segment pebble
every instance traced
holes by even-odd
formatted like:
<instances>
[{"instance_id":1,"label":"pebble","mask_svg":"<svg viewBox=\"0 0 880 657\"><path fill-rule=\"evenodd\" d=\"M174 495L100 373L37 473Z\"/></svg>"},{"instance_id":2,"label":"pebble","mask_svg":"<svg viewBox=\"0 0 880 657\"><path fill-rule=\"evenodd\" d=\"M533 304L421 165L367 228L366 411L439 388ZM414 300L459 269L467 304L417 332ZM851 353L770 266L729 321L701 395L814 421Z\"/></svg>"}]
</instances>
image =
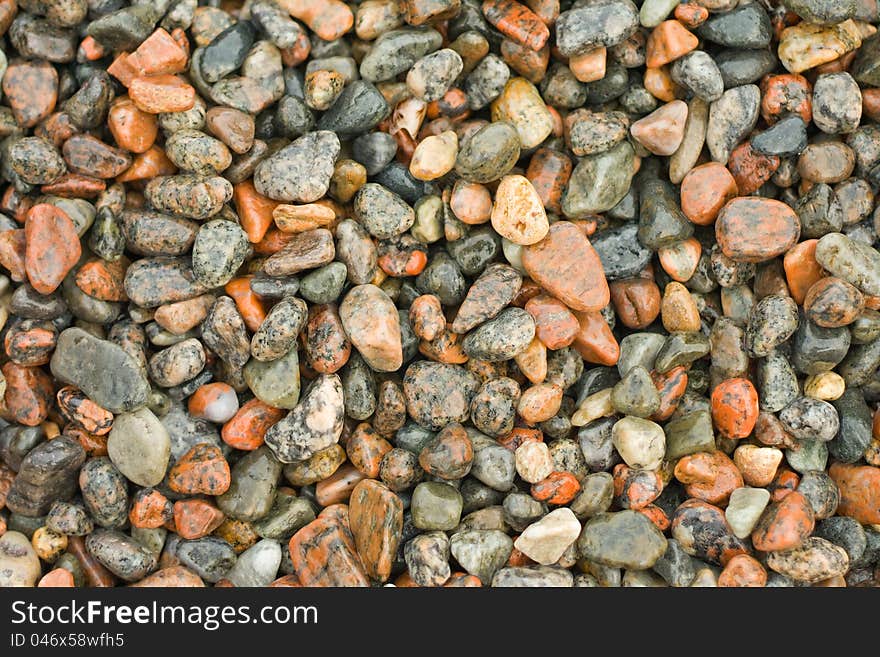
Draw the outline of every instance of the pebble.
<instances>
[{"instance_id":1,"label":"pebble","mask_svg":"<svg viewBox=\"0 0 880 657\"><path fill-rule=\"evenodd\" d=\"M740 487L731 492L728 504L725 510L725 517L735 536L741 539L747 538L752 532L762 515L770 499L770 493L764 488Z\"/></svg>"},{"instance_id":2,"label":"pebble","mask_svg":"<svg viewBox=\"0 0 880 657\"><path fill-rule=\"evenodd\" d=\"M610 292L602 274L602 263L586 236L571 222L555 222L545 239L523 251L523 265L531 277L553 295L575 310L588 311L598 310L609 304Z\"/></svg>"},{"instance_id":3,"label":"pebble","mask_svg":"<svg viewBox=\"0 0 880 657\"><path fill-rule=\"evenodd\" d=\"M497 188L491 215L492 226L498 234L516 244L527 246L541 241L548 234L549 226L546 213L540 198L529 180L523 176L509 175L502 178Z\"/></svg>"},{"instance_id":4,"label":"pebble","mask_svg":"<svg viewBox=\"0 0 880 657\"><path fill-rule=\"evenodd\" d=\"M370 367L378 371L395 371L401 367L403 358L399 317L391 300L381 289L370 284L355 287L350 290L341 303L339 311L342 324L349 338Z\"/></svg>"},{"instance_id":5,"label":"pebble","mask_svg":"<svg viewBox=\"0 0 880 657\"><path fill-rule=\"evenodd\" d=\"M514 542L514 547L531 559L542 565L550 565L556 563L570 546L574 544L581 532L581 524L569 508L560 508L551 512L535 523L528 526Z\"/></svg>"},{"instance_id":6,"label":"pebble","mask_svg":"<svg viewBox=\"0 0 880 657\"><path fill-rule=\"evenodd\" d=\"M749 84L728 89L716 100L710 104L705 141L713 160L722 164L726 164L733 149L755 126L758 117L760 100L760 92L757 86Z\"/></svg>"},{"instance_id":7,"label":"pebble","mask_svg":"<svg viewBox=\"0 0 880 657\"><path fill-rule=\"evenodd\" d=\"M491 584L496 573L506 565L513 549L513 540L503 531L492 529L486 530L466 530L457 532L449 539L449 550L452 555L465 571L476 577L484 584Z\"/></svg>"},{"instance_id":8,"label":"pebble","mask_svg":"<svg viewBox=\"0 0 880 657\"><path fill-rule=\"evenodd\" d=\"M155 415L147 408L116 415L107 443L107 452L114 466L131 481L142 486L154 486L160 483L164 477L170 456L170 440L168 432Z\"/></svg>"},{"instance_id":9,"label":"pebble","mask_svg":"<svg viewBox=\"0 0 880 657\"><path fill-rule=\"evenodd\" d=\"M269 428L265 435L266 444L271 448L274 455L284 464L309 458L316 452L326 448L338 441L342 431L343 405L342 382L336 374L320 376L308 387L300 400L286 417Z\"/></svg>"},{"instance_id":10,"label":"pebble","mask_svg":"<svg viewBox=\"0 0 880 657\"><path fill-rule=\"evenodd\" d=\"M337 136L332 132L323 129L302 136L258 164L254 173L254 184L257 192L268 198L278 201L308 203L318 200L326 194L340 148Z\"/></svg>"},{"instance_id":11,"label":"pebble","mask_svg":"<svg viewBox=\"0 0 880 657\"><path fill-rule=\"evenodd\" d=\"M630 129L631 136L648 150L657 155L667 156L673 154L679 147L683 138L688 109L687 104L682 101L675 100L662 106L647 116L633 123Z\"/></svg>"},{"instance_id":12,"label":"pebble","mask_svg":"<svg viewBox=\"0 0 880 657\"><path fill-rule=\"evenodd\" d=\"M794 580L810 584L837 576L845 573L849 565L849 561L846 551L842 548L820 537L810 537L805 539L802 545L793 549L769 553L767 560L767 564L770 569Z\"/></svg>"},{"instance_id":13,"label":"pebble","mask_svg":"<svg viewBox=\"0 0 880 657\"><path fill-rule=\"evenodd\" d=\"M460 521L462 508L462 496L455 488L445 483L435 482L422 482L416 486L413 492L410 506L413 524L419 529L430 531L436 530L447 531L454 529Z\"/></svg>"},{"instance_id":14,"label":"pebble","mask_svg":"<svg viewBox=\"0 0 880 657\"><path fill-rule=\"evenodd\" d=\"M663 535L644 515L632 510L623 510L598 516L588 521L577 539L578 552L584 558L608 567L642 570L653 567L667 550L667 542Z\"/></svg>"},{"instance_id":15,"label":"pebble","mask_svg":"<svg viewBox=\"0 0 880 657\"><path fill-rule=\"evenodd\" d=\"M41 574L41 568L40 561L31 544L25 535L16 531L7 531L0 538L0 583L4 588L21 587L34 587Z\"/></svg>"}]
</instances>

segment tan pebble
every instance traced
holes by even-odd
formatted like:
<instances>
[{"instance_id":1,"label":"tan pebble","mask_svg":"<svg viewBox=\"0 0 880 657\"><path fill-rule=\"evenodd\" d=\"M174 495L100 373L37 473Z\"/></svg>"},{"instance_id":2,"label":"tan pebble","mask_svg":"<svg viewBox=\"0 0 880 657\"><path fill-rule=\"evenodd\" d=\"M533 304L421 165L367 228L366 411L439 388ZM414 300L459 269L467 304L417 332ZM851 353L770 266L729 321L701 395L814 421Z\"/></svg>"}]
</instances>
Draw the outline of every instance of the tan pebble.
<instances>
[{"instance_id":1,"label":"tan pebble","mask_svg":"<svg viewBox=\"0 0 880 657\"><path fill-rule=\"evenodd\" d=\"M331 225L335 219L335 213L329 206L319 203L312 203L301 205L292 205L282 204L277 206L272 213L274 221L280 230L287 233L299 233Z\"/></svg>"},{"instance_id":2,"label":"tan pebble","mask_svg":"<svg viewBox=\"0 0 880 657\"><path fill-rule=\"evenodd\" d=\"M452 131L446 131L438 135L429 136L422 140L415 149L410 164L409 171L416 179L426 181L434 180L447 174L454 166L458 151L458 139L456 133Z\"/></svg>"},{"instance_id":3,"label":"tan pebble","mask_svg":"<svg viewBox=\"0 0 880 657\"><path fill-rule=\"evenodd\" d=\"M525 350L516 355L514 359L520 370L530 382L535 384L543 382L547 374L547 350L543 343L536 337L530 343Z\"/></svg>"},{"instance_id":4,"label":"tan pebble","mask_svg":"<svg viewBox=\"0 0 880 657\"><path fill-rule=\"evenodd\" d=\"M825 401L830 401L835 400L841 397L845 390L846 386L844 379L838 373L831 371L827 371L807 377L804 384L804 395L810 397Z\"/></svg>"},{"instance_id":5,"label":"tan pebble","mask_svg":"<svg viewBox=\"0 0 880 657\"><path fill-rule=\"evenodd\" d=\"M667 284L661 303L661 317L664 328L669 332L684 331L696 332L700 330L701 324L698 308L690 292L683 284L674 281Z\"/></svg>"},{"instance_id":6,"label":"tan pebble","mask_svg":"<svg viewBox=\"0 0 880 657\"><path fill-rule=\"evenodd\" d=\"M552 418L558 411L562 402L563 391L561 387L555 384L543 383L527 388L521 396L517 407L517 411L524 421L530 424L535 424Z\"/></svg>"},{"instance_id":7,"label":"tan pebble","mask_svg":"<svg viewBox=\"0 0 880 657\"><path fill-rule=\"evenodd\" d=\"M597 419L611 415L615 413L612 401L612 396L613 388L610 387L592 394L586 398L572 416L571 423L574 426L584 426Z\"/></svg>"},{"instance_id":8,"label":"tan pebble","mask_svg":"<svg viewBox=\"0 0 880 657\"><path fill-rule=\"evenodd\" d=\"M770 447L761 447L754 445L746 444L738 447L735 451L733 457L734 463L741 473L746 484L753 487L764 487L769 485L775 477L778 467L782 460L783 454L781 450Z\"/></svg>"},{"instance_id":9,"label":"tan pebble","mask_svg":"<svg viewBox=\"0 0 880 657\"><path fill-rule=\"evenodd\" d=\"M536 191L528 179L520 175L509 175L502 178L498 186L491 215L492 226L498 234L516 244L523 245L532 245L542 240L549 232L549 224L545 209Z\"/></svg>"}]
</instances>

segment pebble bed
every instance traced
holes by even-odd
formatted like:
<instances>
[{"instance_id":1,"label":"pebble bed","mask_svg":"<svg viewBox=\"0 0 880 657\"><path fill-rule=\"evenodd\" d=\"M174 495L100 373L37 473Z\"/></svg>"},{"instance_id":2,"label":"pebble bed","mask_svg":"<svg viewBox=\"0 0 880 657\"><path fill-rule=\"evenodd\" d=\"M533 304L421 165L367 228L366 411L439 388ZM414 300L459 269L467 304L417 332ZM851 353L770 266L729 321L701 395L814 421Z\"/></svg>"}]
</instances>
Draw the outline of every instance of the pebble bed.
<instances>
[{"instance_id":1,"label":"pebble bed","mask_svg":"<svg viewBox=\"0 0 880 657\"><path fill-rule=\"evenodd\" d=\"M880 231L880 42L877 0L416 0L0 0L0 364L0 587L331 586L855 586L880 586L880 254L874 247Z\"/></svg>"}]
</instances>

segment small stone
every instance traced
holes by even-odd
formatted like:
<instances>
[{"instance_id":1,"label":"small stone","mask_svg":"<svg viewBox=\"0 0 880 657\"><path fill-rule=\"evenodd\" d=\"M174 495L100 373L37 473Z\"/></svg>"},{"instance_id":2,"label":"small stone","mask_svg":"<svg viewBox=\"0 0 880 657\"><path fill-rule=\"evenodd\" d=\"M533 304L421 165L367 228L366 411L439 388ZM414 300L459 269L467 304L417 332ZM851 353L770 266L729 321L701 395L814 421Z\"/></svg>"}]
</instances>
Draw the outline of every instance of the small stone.
<instances>
[{"instance_id":1,"label":"small stone","mask_svg":"<svg viewBox=\"0 0 880 657\"><path fill-rule=\"evenodd\" d=\"M587 521L577 542L578 551L584 558L609 567L642 570L652 567L660 558L667 549L666 539L647 517L635 511L626 510L604 514Z\"/></svg>"},{"instance_id":2,"label":"small stone","mask_svg":"<svg viewBox=\"0 0 880 657\"><path fill-rule=\"evenodd\" d=\"M141 486L154 486L160 483L164 477L170 456L170 440L168 432L152 412L145 408L137 411L116 415L107 443L107 449L111 460L118 470L133 482Z\"/></svg>"},{"instance_id":3,"label":"small stone","mask_svg":"<svg viewBox=\"0 0 880 657\"><path fill-rule=\"evenodd\" d=\"M87 536L85 540L87 549L94 557L100 563L116 576L126 581L136 581L142 579L157 566L157 558L150 550L132 538L116 530L99 529Z\"/></svg>"},{"instance_id":4,"label":"small stone","mask_svg":"<svg viewBox=\"0 0 880 657\"><path fill-rule=\"evenodd\" d=\"M379 239L391 239L405 232L413 225L415 217L413 209L399 196L387 188L375 183L367 183L358 192L354 200L354 213L357 218L370 234Z\"/></svg>"},{"instance_id":5,"label":"small stone","mask_svg":"<svg viewBox=\"0 0 880 657\"><path fill-rule=\"evenodd\" d=\"M539 243L525 249L523 253L523 265L530 276L550 293L558 298L572 309L586 311L599 310L608 304L611 295L604 279L601 261L587 238L577 226L569 222L560 222L553 224L546 238Z\"/></svg>"},{"instance_id":6,"label":"small stone","mask_svg":"<svg viewBox=\"0 0 880 657\"><path fill-rule=\"evenodd\" d=\"M496 530L466 530L455 533L451 538L449 544L452 555L465 571L477 577L486 585L490 584L495 575L507 562L513 548L513 540L502 531Z\"/></svg>"},{"instance_id":7,"label":"small stone","mask_svg":"<svg viewBox=\"0 0 880 657\"><path fill-rule=\"evenodd\" d=\"M816 537L808 537L799 547L789 550L772 552L768 555L767 564L772 570L798 581L809 583L813 583L843 574L847 571L849 564L849 559L845 550L822 538Z\"/></svg>"},{"instance_id":8,"label":"small stone","mask_svg":"<svg viewBox=\"0 0 880 657\"><path fill-rule=\"evenodd\" d=\"M602 0L588 6L576 8L562 13L557 20L557 46L564 57L580 54L597 46L614 46L626 39L637 28L639 19L635 5L627 0Z\"/></svg>"},{"instance_id":9,"label":"small stone","mask_svg":"<svg viewBox=\"0 0 880 657\"><path fill-rule=\"evenodd\" d=\"M254 174L254 182L257 192L273 200L303 203L310 203L319 199L326 194L340 148L338 139L335 134L325 129L302 136L259 164Z\"/></svg>"},{"instance_id":10,"label":"small stone","mask_svg":"<svg viewBox=\"0 0 880 657\"><path fill-rule=\"evenodd\" d=\"M369 365L377 371L394 371L400 368L403 361L398 312L389 297L378 287L369 284L355 287L350 290L340 306L339 313L347 335Z\"/></svg>"},{"instance_id":11,"label":"small stone","mask_svg":"<svg viewBox=\"0 0 880 657\"><path fill-rule=\"evenodd\" d=\"M581 530L581 525L571 510L567 508L561 508L553 511L537 522L528 526L514 542L514 547L533 560L543 565L550 565L557 562L569 547L577 540Z\"/></svg>"},{"instance_id":12,"label":"small stone","mask_svg":"<svg viewBox=\"0 0 880 657\"><path fill-rule=\"evenodd\" d=\"M547 234L549 227L547 216L540 198L529 180L523 176L510 175L502 178L497 189L491 216L492 226L499 235L515 243L522 245L530 245L541 241Z\"/></svg>"},{"instance_id":13,"label":"small stone","mask_svg":"<svg viewBox=\"0 0 880 657\"><path fill-rule=\"evenodd\" d=\"M615 422L612 432L612 440L615 447L625 462L631 467L640 469L653 470L659 467L665 453L665 434L660 426L651 421L636 417L627 417Z\"/></svg>"},{"instance_id":14,"label":"small stone","mask_svg":"<svg viewBox=\"0 0 880 657\"><path fill-rule=\"evenodd\" d=\"M217 505L221 511L229 517L246 521L260 520L270 512L273 502L282 465L273 455L271 450L265 445L246 454L232 466L230 487L216 498Z\"/></svg>"},{"instance_id":15,"label":"small stone","mask_svg":"<svg viewBox=\"0 0 880 657\"><path fill-rule=\"evenodd\" d=\"M240 554L234 565L225 573L224 578L237 587L266 587L276 578L282 559L281 547L277 541L265 538Z\"/></svg>"},{"instance_id":16,"label":"small stone","mask_svg":"<svg viewBox=\"0 0 880 657\"><path fill-rule=\"evenodd\" d=\"M743 487L732 491L725 513L725 517L733 532L738 538L745 539L750 535L770 500L770 494L765 488L757 488Z\"/></svg>"},{"instance_id":17,"label":"small stone","mask_svg":"<svg viewBox=\"0 0 880 657\"><path fill-rule=\"evenodd\" d=\"M654 154L664 156L672 155L679 147L683 138L688 109L687 104L682 101L677 100L664 105L647 116L632 124L630 131L634 139Z\"/></svg>"},{"instance_id":18,"label":"small stone","mask_svg":"<svg viewBox=\"0 0 880 657\"><path fill-rule=\"evenodd\" d=\"M710 105L706 137L706 144L714 160L725 165L734 147L754 128L757 121L761 96L758 87L754 85L744 85L729 89L717 100Z\"/></svg>"},{"instance_id":19,"label":"small stone","mask_svg":"<svg viewBox=\"0 0 880 657\"><path fill-rule=\"evenodd\" d=\"M437 482L424 482L417 485L413 493L411 504L411 511L414 525L418 528L429 531L434 530L448 531L454 529L460 521L462 506L462 498L459 492L448 484Z\"/></svg>"},{"instance_id":20,"label":"small stone","mask_svg":"<svg viewBox=\"0 0 880 657\"><path fill-rule=\"evenodd\" d=\"M317 452L337 442L342 432L343 406L343 397L341 380L335 374L322 375L311 384L295 407L284 419L270 427L265 436L266 443L282 463L289 463L307 459Z\"/></svg>"}]
</instances>

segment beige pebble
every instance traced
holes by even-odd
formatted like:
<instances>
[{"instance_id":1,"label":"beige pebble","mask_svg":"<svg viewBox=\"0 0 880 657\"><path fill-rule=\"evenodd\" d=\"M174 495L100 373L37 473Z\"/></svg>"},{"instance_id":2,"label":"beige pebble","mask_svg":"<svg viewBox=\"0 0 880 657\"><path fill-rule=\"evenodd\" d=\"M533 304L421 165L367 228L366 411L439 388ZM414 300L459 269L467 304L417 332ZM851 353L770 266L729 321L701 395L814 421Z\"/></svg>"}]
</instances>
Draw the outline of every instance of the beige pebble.
<instances>
[{"instance_id":1,"label":"beige pebble","mask_svg":"<svg viewBox=\"0 0 880 657\"><path fill-rule=\"evenodd\" d=\"M844 379L838 374L832 371L827 371L821 373L809 376L804 383L804 395L810 397L825 401L831 401L840 398L844 392L846 387Z\"/></svg>"},{"instance_id":2,"label":"beige pebble","mask_svg":"<svg viewBox=\"0 0 880 657\"><path fill-rule=\"evenodd\" d=\"M429 181L439 178L451 171L454 166L458 150L458 139L456 133L452 131L446 131L438 135L428 136L419 143L413 154L409 169L410 173L418 180Z\"/></svg>"},{"instance_id":3,"label":"beige pebble","mask_svg":"<svg viewBox=\"0 0 880 657\"><path fill-rule=\"evenodd\" d=\"M503 177L498 186L491 215L491 223L496 232L513 243L525 246L534 244L542 240L549 232L549 222L542 202L531 182L522 175L509 175Z\"/></svg>"}]
</instances>

